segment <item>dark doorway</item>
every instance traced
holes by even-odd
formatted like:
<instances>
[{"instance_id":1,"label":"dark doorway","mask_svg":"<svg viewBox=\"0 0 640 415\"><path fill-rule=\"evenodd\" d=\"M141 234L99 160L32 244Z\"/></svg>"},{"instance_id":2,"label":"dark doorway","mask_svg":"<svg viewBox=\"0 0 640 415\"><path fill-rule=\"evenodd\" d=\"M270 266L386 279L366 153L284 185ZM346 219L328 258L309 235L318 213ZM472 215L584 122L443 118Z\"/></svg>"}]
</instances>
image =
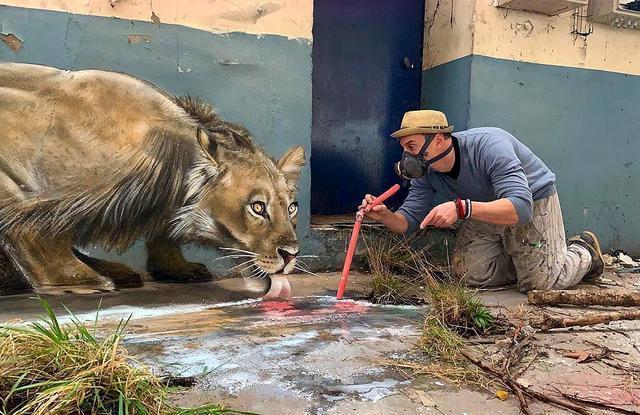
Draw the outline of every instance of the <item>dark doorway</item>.
<instances>
[{"instance_id":1,"label":"dark doorway","mask_svg":"<svg viewBox=\"0 0 640 415\"><path fill-rule=\"evenodd\" d=\"M401 149L389 134L397 128L405 111L418 109L420 104L424 8L424 0L321 0L314 3L313 52L313 115L311 168L312 172L311 205L312 214L329 215L353 213L365 193L380 193L398 181L393 172L393 163L400 157ZM402 200L402 195L391 200L392 206Z\"/></svg>"}]
</instances>

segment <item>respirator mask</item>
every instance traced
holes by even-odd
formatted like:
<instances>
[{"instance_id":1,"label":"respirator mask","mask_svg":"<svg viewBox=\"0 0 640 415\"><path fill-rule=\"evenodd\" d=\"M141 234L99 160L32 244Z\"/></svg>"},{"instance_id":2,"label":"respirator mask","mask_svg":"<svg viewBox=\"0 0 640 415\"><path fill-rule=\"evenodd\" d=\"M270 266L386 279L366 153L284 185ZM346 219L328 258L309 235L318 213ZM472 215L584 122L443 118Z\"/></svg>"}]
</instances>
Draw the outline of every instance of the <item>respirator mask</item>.
<instances>
[{"instance_id":1,"label":"respirator mask","mask_svg":"<svg viewBox=\"0 0 640 415\"><path fill-rule=\"evenodd\" d=\"M394 165L394 169L397 175L406 180L419 178L423 176L428 172L429 166L447 156L453 150L453 141L446 150L439 155L430 159L424 159L424 155L428 147L431 142L432 138L427 138L424 144L421 148L418 154L413 154L406 151L403 152L401 160Z\"/></svg>"}]
</instances>

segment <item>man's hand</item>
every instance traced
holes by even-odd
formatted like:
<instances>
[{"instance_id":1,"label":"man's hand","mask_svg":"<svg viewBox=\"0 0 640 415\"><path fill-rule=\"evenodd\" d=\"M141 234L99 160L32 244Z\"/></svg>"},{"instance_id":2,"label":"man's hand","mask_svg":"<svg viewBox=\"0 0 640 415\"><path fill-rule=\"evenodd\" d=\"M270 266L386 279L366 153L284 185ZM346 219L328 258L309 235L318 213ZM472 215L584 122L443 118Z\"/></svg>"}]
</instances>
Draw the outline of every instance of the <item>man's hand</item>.
<instances>
[{"instance_id":1,"label":"man's hand","mask_svg":"<svg viewBox=\"0 0 640 415\"><path fill-rule=\"evenodd\" d=\"M433 226L441 228L447 228L453 225L458 219L458 217L455 202L451 201L439 205L433 208L425 218L420 225L420 229L423 229L428 226Z\"/></svg>"},{"instance_id":2,"label":"man's hand","mask_svg":"<svg viewBox=\"0 0 640 415\"><path fill-rule=\"evenodd\" d=\"M391 212L384 203L372 207L371 204L375 199L375 195L367 194L358 209L362 209L366 217L381 223L390 230L395 233L400 234L406 232L408 228L408 223L406 218L402 214L395 212Z\"/></svg>"},{"instance_id":3,"label":"man's hand","mask_svg":"<svg viewBox=\"0 0 640 415\"><path fill-rule=\"evenodd\" d=\"M367 194L358 209L364 209L365 216L375 221L380 221L391 213L388 209L385 204L379 204L375 206L371 207L370 205L376 197L370 194Z\"/></svg>"}]
</instances>

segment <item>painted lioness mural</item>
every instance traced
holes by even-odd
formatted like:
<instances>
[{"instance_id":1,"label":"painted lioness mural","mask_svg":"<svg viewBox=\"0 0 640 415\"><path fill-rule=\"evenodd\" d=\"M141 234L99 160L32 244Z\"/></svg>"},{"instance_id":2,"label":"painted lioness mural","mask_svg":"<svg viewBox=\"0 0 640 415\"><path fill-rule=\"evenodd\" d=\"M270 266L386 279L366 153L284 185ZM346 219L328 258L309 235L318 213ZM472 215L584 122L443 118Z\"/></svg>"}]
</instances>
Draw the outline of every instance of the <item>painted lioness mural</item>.
<instances>
[{"instance_id":1,"label":"painted lioness mural","mask_svg":"<svg viewBox=\"0 0 640 415\"><path fill-rule=\"evenodd\" d=\"M270 277L269 297L288 296L290 287L285 275L294 269L299 248L295 232L297 211L296 186L305 158L303 147L293 147L278 160L273 160L256 145L246 128L221 119L207 103L188 97L173 97L150 84L124 74L96 70L66 71L43 66L22 64L0 64L0 236L4 252L27 283L37 291L46 292L66 287L111 290L116 286L108 271L114 269L114 264L81 255L74 247L98 244L111 251L124 252L136 240L145 239L148 252L147 270L156 279L198 280L209 276L204 265L187 262L182 256L179 244L194 243L207 247L224 247L229 256L244 263L245 273L255 277Z\"/></svg>"}]
</instances>

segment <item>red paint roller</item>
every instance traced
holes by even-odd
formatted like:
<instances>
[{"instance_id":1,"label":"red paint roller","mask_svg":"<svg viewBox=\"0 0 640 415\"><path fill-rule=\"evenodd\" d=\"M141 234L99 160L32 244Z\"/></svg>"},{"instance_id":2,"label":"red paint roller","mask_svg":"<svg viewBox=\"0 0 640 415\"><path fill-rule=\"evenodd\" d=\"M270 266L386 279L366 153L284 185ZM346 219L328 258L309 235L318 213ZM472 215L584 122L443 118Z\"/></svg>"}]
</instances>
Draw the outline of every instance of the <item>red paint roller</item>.
<instances>
[{"instance_id":1,"label":"red paint roller","mask_svg":"<svg viewBox=\"0 0 640 415\"><path fill-rule=\"evenodd\" d=\"M346 286L354 253L356 248L357 242L362 220L364 219L365 210L361 209L356 213L355 221L348 248L342 272L342 276L339 285L337 296L338 300L342 299ZM400 189L400 185L396 184L377 198L365 208L367 212L373 207L384 202L387 199L393 195Z\"/></svg>"}]
</instances>

